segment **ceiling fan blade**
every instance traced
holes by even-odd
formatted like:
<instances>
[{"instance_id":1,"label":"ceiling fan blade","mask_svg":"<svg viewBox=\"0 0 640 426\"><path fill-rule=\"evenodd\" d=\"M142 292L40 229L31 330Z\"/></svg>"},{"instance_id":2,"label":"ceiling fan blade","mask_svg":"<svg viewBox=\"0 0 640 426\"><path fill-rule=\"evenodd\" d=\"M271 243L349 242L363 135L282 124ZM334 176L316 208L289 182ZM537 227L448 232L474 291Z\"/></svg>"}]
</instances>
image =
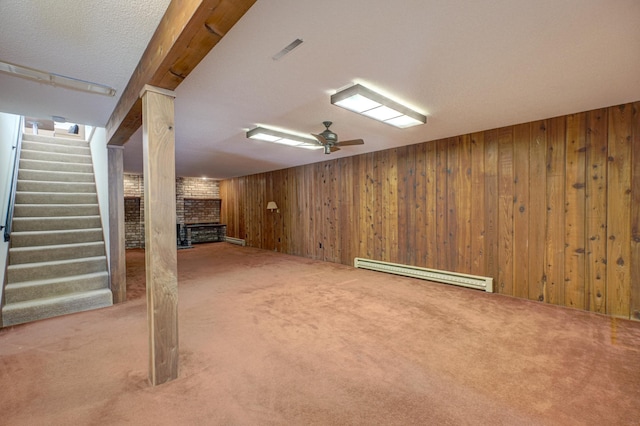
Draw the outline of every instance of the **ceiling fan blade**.
<instances>
[{"instance_id":1,"label":"ceiling fan blade","mask_svg":"<svg viewBox=\"0 0 640 426\"><path fill-rule=\"evenodd\" d=\"M338 148L338 147L334 145L335 146L330 146L330 151L333 152L340 150L340 148Z\"/></svg>"},{"instance_id":2,"label":"ceiling fan blade","mask_svg":"<svg viewBox=\"0 0 640 426\"><path fill-rule=\"evenodd\" d=\"M321 135L317 134L312 134L317 140L320 145L324 145L323 146L328 144L327 140Z\"/></svg>"},{"instance_id":3,"label":"ceiling fan blade","mask_svg":"<svg viewBox=\"0 0 640 426\"><path fill-rule=\"evenodd\" d=\"M355 139L353 140L341 141L336 144L339 146L345 146L356 145L360 145L364 144L364 141L361 139Z\"/></svg>"}]
</instances>

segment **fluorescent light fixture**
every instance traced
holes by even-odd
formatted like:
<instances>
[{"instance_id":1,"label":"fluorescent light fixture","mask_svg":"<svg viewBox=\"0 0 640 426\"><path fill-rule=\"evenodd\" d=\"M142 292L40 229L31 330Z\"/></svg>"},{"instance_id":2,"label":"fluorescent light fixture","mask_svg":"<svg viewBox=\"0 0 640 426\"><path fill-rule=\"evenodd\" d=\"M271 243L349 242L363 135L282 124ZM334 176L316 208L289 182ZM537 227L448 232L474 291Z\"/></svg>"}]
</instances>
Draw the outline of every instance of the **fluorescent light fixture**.
<instances>
[{"instance_id":1,"label":"fluorescent light fixture","mask_svg":"<svg viewBox=\"0 0 640 426\"><path fill-rule=\"evenodd\" d=\"M427 120L426 116L415 111L359 84L355 84L331 96L331 103L346 109L356 112L385 123L401 128L411 127L416 125L425 124Z\"/></svg>"},{"instance_id":2,"label":"fluorescent light fixture","mask_svg":"<svg viewBox=\"0 0 640 426\"><path fill-rule=\"evenodd\" d=\"M256 127L246 133L246 137L252 139L259 140L296 147L296 148L315 149L323 149L323 146L319 145L314 139L304 137L277 130L261 127Z\"/></svg>"},{"instance_id":3,"label":"fluorescent light fixture","mask_svg":"<svg viewBox=\"0 0 640 426\"><path fill-rule=\"evenodd\" d=\"M108 86L77 79L57 74L51 73L0 61L0 71L8 74L54 86L58 86L81 91L109 96L115 96L116 90Z\"/></svg>"}]
</instances>

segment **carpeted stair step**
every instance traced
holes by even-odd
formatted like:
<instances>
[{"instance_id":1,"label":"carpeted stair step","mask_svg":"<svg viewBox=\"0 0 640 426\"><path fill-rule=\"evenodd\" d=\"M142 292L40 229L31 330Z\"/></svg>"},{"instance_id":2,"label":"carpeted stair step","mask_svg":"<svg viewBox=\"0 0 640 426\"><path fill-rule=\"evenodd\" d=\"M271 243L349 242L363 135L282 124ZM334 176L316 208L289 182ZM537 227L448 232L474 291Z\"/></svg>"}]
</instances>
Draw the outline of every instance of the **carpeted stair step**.
<instances>
[{"instance_id":1,"label":"carpeted stair step","mask_svg":"<svg viewBox=\"0 0 640 426\"><path fill-rule=\"evenodd\" d=\"M42 231L11 232L11 248L34 246L55 245L81 243L88 242L103 241L103 233L102 228L92 228L88 229L68 230Z\"/></svg>"},{"instance_id":2,"label":"carpeted stair step","mask_svg":"<svg viewBox=\"0 0 640 426\"><path fill-rule=\"evenodd\" d=\"M82 146L71 146L60 144L47 142L47 143L31 141L22 141L22 150L56 153L70 154L79 155L91 155L90 149L88 145Z\"/></svg>"},{"instance_id":3,"label":"carpeted stair step","mask_svg":"<svg viewBox=\"0 0 640 426\"><path fill-rule=\"evenodd\" d=\"M20 247L13 247L9 249L9 264L14 265L19 264L71 259L75 258L101 256L105 256L105 248L103 240L93 242L55 245Z\"/></svg>"},{"instance_id":4,"label":"carpeted stair step","mask_svg":"<svg viewBox=\"0 0 640 426\"><path fill-rule=\"evenodd\" d=\"M2 312L3 327L112 305L112 296L109 287L108 267L90 148L86 141L72 138L64 139L38 135L24 135L21 151L10 246Z\"/></svg>"},{"instance_id":5,"label":"carpeted stair step","mask_svg":"<svg viewBox=\"0 0 640 426\"><path fill-rule=\"evenodd\" d=\"M98 204L16 204L14 207L14 217L42 217L47 215L60 217L77 216L92 216L99 215L100 213Z\"/></svg>"},{"instance_id":6,"label":"carpeted stair step","mask_svg":"<svg viewBox=\"0 0 640 426\"><path fill-rule=\"evenodd\" d=\"M92 159L90 155L65 154L61 153L53 153L21 149L20 159L33 160L47 161L69 163L85 163L92 164Z\"/></svg>"},{"instance_id":7,"label":"carpeted stair step","mask_svg":"<svg viewBox=\"0 0 640 426\"><path fill-rule=\"evenodd\" d=\"M39 170L20 169L18 173L18 179L21 180L47 181L60 182L83 182L94 183L94 177L93 173L83 173L63 172Z\"/></svg>"},{"instance_id":8,"label":"carpeted stair step","mask_svg":"<svg viewBox=\"0 0 640 426\"><path fill-rule=\"evenodd\" d=\"M27 134L23 134L23 141L31 141L45 143L54 143L60 145L73 146L86 147L88 144L88 142L82 139L76 138L65 138L55 137L40 135Z\"/></svg>"},{"instance_id":9,"label":"carpeted stair step","mask_svg":"<svg viewBox=\"0 0 640 426\"><path fill-rule=\"evenodd\" d=\"M73 259L30 263L25 264L11 265L7 266L7 283L10 284L27 281L46 279L54 277L64 277L106 271L106 256L96 256Z\"/></svg>"},{"instance_id":10,"label":"carpeted stair step","mask_svg":"<svg viewBox=\"0 0 640 426\"><path fill-rule=\"evenodd\" d=\"M97 195L94 193L59 193L37 192L28 192L16 191L15 200L15 204L94 204L98 203Z\"/></svg>"},{"instance_id":11,"label":"carpeted stair step","mask_svg":"<svg viewBox=\"0 0 640 426\"><path fill-rule=\"evenodd\" d=\"M6 304L14 303L18 303L30 300L54 297L59 297L71 293L76 293L84 291L90 291L108 288L108 273L105 271L95 273L65 277L28 281L19 283L9 284L5 287L5 296Z\"/></svg>"},{"instance_id":12,"label":"carpeted stair step","mask_svg":"<svg viewBox=\"0 0 640 426\"><path fill-rule=\"evenodd\" d=\"M42 231L63 230L97 228L101 226L101 218L98 214L97 216L79 216L57 217L14 217L12 227L15 232L31 231Z\"/></svg>"},{"instance_id":13,"label":"carpeted stair step","mask_svg":"<svg viewBox=\"0 0 640 426\"><path fill-rule=\"evenodd\" d=\"M96 187L94 183L84 182L65 182L43 181L21 180L19 179L17 183L17 191L30 192L47 192L70 193L96 193Z\"/></svg>"},{"instance_id":14,"label":"carpeted stair step","mask_svg":"<svg viewBox=\"0 0 640 426\"><path fill-rule=\"evenodd\" d=\"M76 163L68 162L48 161L28 159L21 158L19 164L19 169L30 170L55 171L62 172L89 173L93 173L93 166L89 163Z\"/></svg>"},{"instance_id":15,"label":"carpeted stair step","mask_svg":"<svg viewBox=\"0 0 640 426\"><path fill-rule=\"evenodd\" d=\"M112 292L108 289L100 289L91 291L69 294L59 297L48 298L8 304L3 307L2 313L4 326L9 326L62 315L110 306L112 305Z\"/></svg>"}]
</instances>

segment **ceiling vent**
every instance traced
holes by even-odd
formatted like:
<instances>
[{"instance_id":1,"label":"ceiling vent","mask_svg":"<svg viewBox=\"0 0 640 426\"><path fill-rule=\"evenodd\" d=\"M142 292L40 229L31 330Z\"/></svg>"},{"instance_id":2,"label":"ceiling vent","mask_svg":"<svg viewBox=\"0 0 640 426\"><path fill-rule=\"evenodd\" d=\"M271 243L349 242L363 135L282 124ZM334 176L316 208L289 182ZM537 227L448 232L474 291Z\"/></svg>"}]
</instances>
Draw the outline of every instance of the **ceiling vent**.
<instances>
[{"instance_id":1,"label":"ceiling vent","mask_svg":"<svg viewBox=\"0 0 640 426\"><path fill-rule=\"evenodd\" d=\"M303 43L303 39L296 39L280 51L271 58L275 61L279 60L286 55Z\"/></svg>"}]
</instances>

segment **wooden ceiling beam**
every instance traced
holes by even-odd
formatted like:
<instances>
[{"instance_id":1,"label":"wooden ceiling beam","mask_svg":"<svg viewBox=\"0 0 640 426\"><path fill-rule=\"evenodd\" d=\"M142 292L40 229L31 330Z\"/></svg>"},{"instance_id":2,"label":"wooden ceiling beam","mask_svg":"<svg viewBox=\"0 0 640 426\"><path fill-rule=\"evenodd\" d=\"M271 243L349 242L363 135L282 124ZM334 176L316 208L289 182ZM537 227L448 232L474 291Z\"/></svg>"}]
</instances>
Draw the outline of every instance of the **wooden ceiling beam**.
<instances>
[{"instance_id":1,"label":"wooden ceiling beam","mask_svg":"<svg viewBox=\"0 0 640 426\"><path fill-rule=\"evenodd\" d=\"M132 135L142 124L142 103L140 97L141 90L147 84L169 90L174 90L238 21L257 0L172 0L116 106L106 125L108 145L124 145Z\"/></svg>"}]
</instances>

